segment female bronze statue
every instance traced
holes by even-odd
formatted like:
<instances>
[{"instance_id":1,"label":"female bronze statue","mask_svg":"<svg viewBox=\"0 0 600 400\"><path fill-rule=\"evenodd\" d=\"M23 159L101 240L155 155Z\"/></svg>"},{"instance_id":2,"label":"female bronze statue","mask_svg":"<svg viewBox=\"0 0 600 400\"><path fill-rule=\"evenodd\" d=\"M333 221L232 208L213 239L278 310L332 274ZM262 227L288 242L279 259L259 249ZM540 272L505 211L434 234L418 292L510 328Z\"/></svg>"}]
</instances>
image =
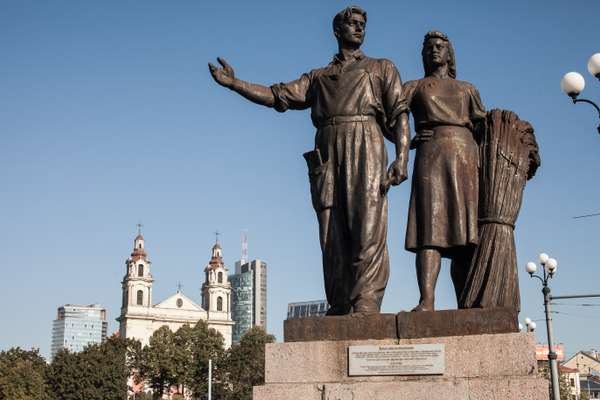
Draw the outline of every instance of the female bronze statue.
<instances>
[{"instance_id":1,"label":"female bronze statue","mask_svg":"<svg viewBox=\"0 0 600 400\"><path fill-rule=\"evenodd\" d=\"M461 295L466 279L474 247L478 240L478 168L479 156L477 140L478 125L487 116L477 90L471 83L457 80L454 53L452 46L446 35L433 30L425 35L422 52L425 75L423 79L407 82L402 88L414 120L416 135L411 142L411 148L416 148L405 248L416 253L416 270L420 293L420 302L412 311L434 311L434 293L442 256L452 259L451 274L457 298Z\"/></svg>"}]
</instances>

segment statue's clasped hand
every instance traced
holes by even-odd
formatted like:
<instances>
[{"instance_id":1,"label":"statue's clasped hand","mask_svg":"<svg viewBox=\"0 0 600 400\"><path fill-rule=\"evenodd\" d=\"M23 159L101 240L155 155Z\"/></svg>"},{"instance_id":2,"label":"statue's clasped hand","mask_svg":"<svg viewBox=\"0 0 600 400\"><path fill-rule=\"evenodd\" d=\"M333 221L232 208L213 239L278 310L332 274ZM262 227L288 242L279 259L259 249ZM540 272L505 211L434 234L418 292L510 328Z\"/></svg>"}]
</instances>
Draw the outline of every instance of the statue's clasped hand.
<instances>
[{"instance_id":1,"label":"statue's clasped hand","mask_svg":"<svg viewBox=\"0 0 600 400\"><path fill-rule=\"evenodd\" d=\"M406 180L408 176L407 171L406 163L399 159L395 159L392 163L388 168L387 177L381 185L381 190L382 194L386 194L389 190L391 186L395 186L399 185Z\"/></svg>"}]
</instances>

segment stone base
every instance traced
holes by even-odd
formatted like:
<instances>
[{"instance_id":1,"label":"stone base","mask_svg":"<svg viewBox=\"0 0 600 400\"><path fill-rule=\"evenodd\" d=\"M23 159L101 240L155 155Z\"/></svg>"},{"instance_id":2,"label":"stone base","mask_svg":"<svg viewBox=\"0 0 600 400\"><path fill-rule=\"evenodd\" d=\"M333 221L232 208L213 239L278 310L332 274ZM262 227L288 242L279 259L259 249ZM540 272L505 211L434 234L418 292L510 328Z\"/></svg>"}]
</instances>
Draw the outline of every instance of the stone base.
<instances>
[{"instance_id":1,"label":"stone base","mask_svg":"<svg viewBox=\"0 0 600 400\"><path fill-rule=\"evenodd\" d=\"M511 308L495 308L488 309L445 310L430 312L401 312L397 314L364 314L360 313L341 316L311 317L291 319L284 321L284 342L332 340L401 339L432 337L474 335L518 332L518 311Z\"/></svg>"},{"instance_id":2,"label":"stone base","mask_svg":"<svg viewBox=\"0 0 600 400\"><path fill-rule=\"evenodd\" d=\"M420 400L548 400L548 382L540 378L524 378L492 379L485 379L439 380L434 383L425 381L389 382L382 383L370 382L360 382L349 384L330 383L320 384L276 384L254 387L253 400Z\"/></svg>"},{"instance_id":3,"label":"stone base","mask_svg":"<svg viewBox=\"0 0 600 400\"><path fill-rule=\"evenodd\" d=\"M416 400L548 400L548 382L537 375L537 365L535 357L535 342L533 334L525 333L500 334L434 337L436 338L305 342L277 343L267 345L266 352L265 385L254 387L253 400L395 400L399 399ZM348 365L347 350L349 345L429 344L445 344L445 374L432 376L393 376L349 377L347 371Z\"/></svg>"}]
</instances>

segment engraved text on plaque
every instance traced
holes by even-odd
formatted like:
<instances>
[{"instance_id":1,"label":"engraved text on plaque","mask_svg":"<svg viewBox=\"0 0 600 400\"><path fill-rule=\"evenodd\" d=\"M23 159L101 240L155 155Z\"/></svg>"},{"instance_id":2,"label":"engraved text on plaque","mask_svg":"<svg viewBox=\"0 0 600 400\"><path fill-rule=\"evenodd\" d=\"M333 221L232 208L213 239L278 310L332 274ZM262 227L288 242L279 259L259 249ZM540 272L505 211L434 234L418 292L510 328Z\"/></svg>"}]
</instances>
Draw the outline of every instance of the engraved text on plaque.
<instances>
[{"instance_id":1,"label":"engraved text on plaque","mask_svg":"<svg viewBox=\"0 0 600 400\"><path fill-rule=\"evenodd\" d=\"M349 376L405 375L437 375L445 373L444 344L416 344L414 345L388 345L378 346L374 345L358 346L349 346L348 351L348 370Z\"/></svg>"}]
</instances>

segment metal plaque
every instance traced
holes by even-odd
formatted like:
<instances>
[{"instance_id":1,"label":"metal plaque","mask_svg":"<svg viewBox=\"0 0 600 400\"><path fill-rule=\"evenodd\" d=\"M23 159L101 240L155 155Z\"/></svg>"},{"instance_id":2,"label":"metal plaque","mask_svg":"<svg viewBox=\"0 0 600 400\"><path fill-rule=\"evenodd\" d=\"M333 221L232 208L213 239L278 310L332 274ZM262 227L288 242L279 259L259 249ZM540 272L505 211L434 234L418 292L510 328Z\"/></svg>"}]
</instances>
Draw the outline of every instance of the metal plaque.
<instances>
[{"instance_id":1,"label":"metal plaque","mask_svg":"<svg viewBox=\"0 0 600 400\"><path fill-rule=\"evenodd\" d=\"M359 346L349 346L348 351L348 372L349 376L372 376L395 375L439 375L445 372L444 344L417 344L413 345L391 345L375 346L371 345Z\"/></svg>"}]
</instances>

